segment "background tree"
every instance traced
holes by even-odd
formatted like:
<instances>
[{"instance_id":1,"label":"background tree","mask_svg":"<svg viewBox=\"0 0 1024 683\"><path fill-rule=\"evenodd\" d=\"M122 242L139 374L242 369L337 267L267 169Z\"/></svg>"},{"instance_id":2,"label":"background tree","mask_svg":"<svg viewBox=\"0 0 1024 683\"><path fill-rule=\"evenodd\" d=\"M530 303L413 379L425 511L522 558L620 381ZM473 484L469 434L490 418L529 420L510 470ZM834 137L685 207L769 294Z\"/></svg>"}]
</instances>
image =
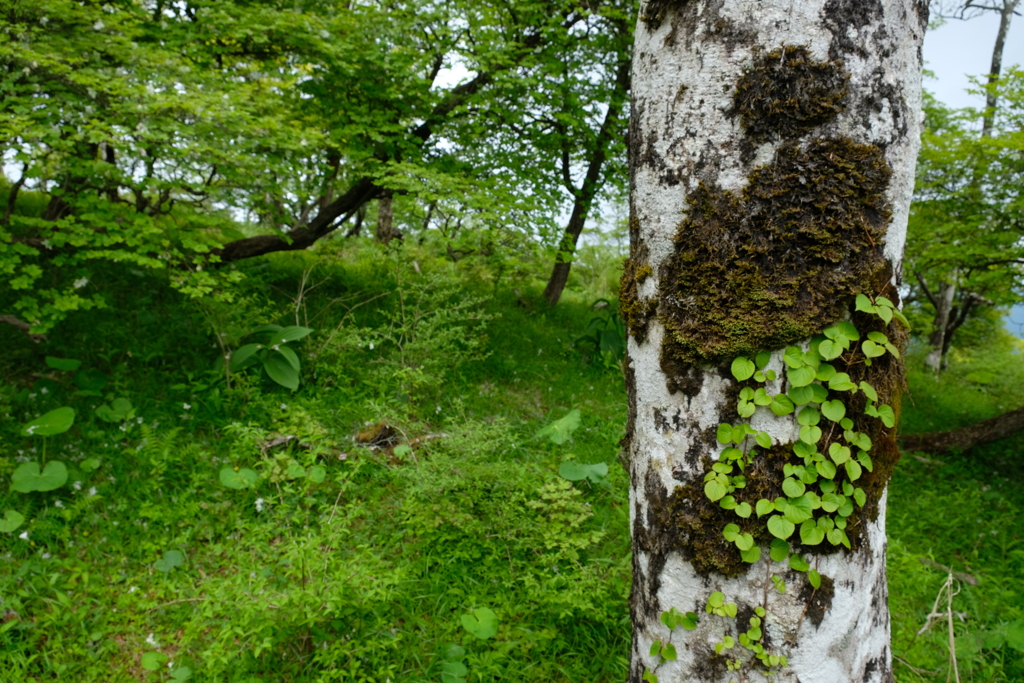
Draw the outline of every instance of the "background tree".
<instances>
[{"instance_id":1,"label":"background tree","mask_svg":"<svg viewBox=\"0 0 1024 683\"><path fill-rule=\"evenodd\" d=\"M975 315L994 306L1005 307L1020 301L1019 275L1024 256L1020 242L1024 220L1024 199L1021 194L1024 177L1022 124L1024 76L1019 70L1012 70L989 88L999 91L1000 109L991 111L991 122L987 134L979 133L978 123L981 113L975 110L953 111L926 97L926 116L914 203L911 214L906 262L911 293L907 303L922 313L922 324L929 328L927 365L935 372L943 366L955 333Z\"/></svg>"},{"instance_id":2,"label":"background tree","mask_svg":"<svg viewBox=\"0 0 1024 683\"><path fill-rule=\"evenodd\" d=\"M893 430L902 374L898 345L906 332L893 313L918 141L920 45L927 22L926 4L892 0L865 11L861 3L723 3L714 9L689 3L647 2L635 45L631 133L631 254L619 293L631 335L629 447L634 558L632 603L633 641L630 681L800 680L891 680L885 564L885 485L898 456Z\"/></svg>"},{"instance_id":3,"label":"background tree","mask_svg":"<svg viewBox=\"0 0 1024 683\"><path fill-rule=\"evenodd\" d=\"M15 291L0 305L41 333L69 310L102 304L101 283L93 281L90 260L116 260L168 271L181 290L193 295L228 294L217 284L239 273L210 266L283 250L305 249L360 215L369 202L392 197L396 228L404 213L423 216L427 227L458 214L458 223L519 235L510 241L554 240L552 218L562 195L553 179L557 164L535 163L539 149L526 138L506 147L495 143L526 127L536 110L522 92L574 92L589 78L589 68L620 45L603 39L602 25L623 14L617 9L606 17L588 5L568 0L538 0L514 4L405 2L348 3L319 0L281 6L275 2L108 3L104 7L55 0L49 3L7 3L0 60L6 78L4 158L21 172L10 180L9 208L0 237L0 265ZM46 200L37 213L13 210L27 191ZM561 109L560 121L592 119L576 106ZM468 75L453 85L440 77L456 66ZM574 70L567 77L558 67L566 54L574 54Z\"/></svg>"},{"instance_id":4,"label":"background tree","mask_svg":"<svg viewBox=\"0 0 1024 683\"><path fill-rule=\"evenodd\" d=\"M932 114L929 127L947 140L926 137L923 161L933 163L922 166L922 171L933 176L924 180L926 186L920 189L918 199L930 200L929 208L916 212L918 217L931 225L923 230L912 230L914 237L909 241L914 254L921 253L923 245L942 241L941 233L948 233L949 223L972 224L982 233L993 231L993 225L979 227L979 218L992 208L993 198L985 192L984 184L1003 179L983 178L990 154L972 147L968 131L972 128L962 120L950 129L951 118L948 112L939 115L936 102L925 109ZM980 275L976 264L964 263L966 271L947 261L945 270L937 271L933 268L926 274L918 267L914 279L920 299L927 299L935 310L928 341L931 350L926 362L935 373L942 367L954 334L978 305L997 303L980 292L974 280ZM961 3L932 2L934 15L939 19L969 20L988 12L998 12L1000 21L993 47L989 72L984 90L986 106L980 115L982 144L994 133L1006 38L1020 0L1000 0L987 4L968 1ZM955 176L970 168L971 183L935 183L935 175ZM952 200L935 213L943 187ZM962 232L955 241L957 248L974 239ZM965 195L973 195L968 212L963 210ZM933 155L930 143L947 149ZM941 160L952 166L939 169L934 162ZM950 147L958 148L960 155L949 156ZM982 277L991 284L993 279ZM1010 256L1006 263L1013 263ZM952 137L959 139L953 144Z\"/></svg>"}]
</instances>

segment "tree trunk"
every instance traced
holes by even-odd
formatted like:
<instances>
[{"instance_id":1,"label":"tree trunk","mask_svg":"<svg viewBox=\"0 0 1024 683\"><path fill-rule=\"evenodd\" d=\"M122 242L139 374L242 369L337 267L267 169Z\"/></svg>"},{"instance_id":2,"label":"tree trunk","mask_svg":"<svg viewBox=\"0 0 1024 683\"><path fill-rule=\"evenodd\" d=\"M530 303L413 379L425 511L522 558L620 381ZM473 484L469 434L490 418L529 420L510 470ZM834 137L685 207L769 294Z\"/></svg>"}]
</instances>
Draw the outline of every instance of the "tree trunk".
<instances>
[{"instance_id":1,"label":"tree trunk","mask_svg":"<svg viewBox=\"0 0 1024 683\"><path fill-rule=\"evenodd\" d=\"M966 427L945 432L907 435L899 437L905 451L913 450L936 454L955 449L963 451L1010 437L1024 429L1024 407L1022 407Z\"/></svg>"},{"instance_id":2,"label":"tree trunk","mask_svg":"<svg viewBox=\"0 0 1024 683\"><path fill-rule=\"evenodd\" d=\"M567 188L575 195L573 209L563 237L549 281L544 291L544 296L550 307L557 304L567 282L577 244L602 180L601 172L613 137L620 130L620 119L629 88L630 63L627 59L619 65L616 75L616 87L601 125L582 185L577 191L569 180L569 156L567 152L563 155L563 174Z\"/></svg>"},{"instance_id":3,"label":"tree trunk","mask_svg":"<svg viewBox=\"0 0 1024 683\"><path fill-rule=\"evenodd\" d=\"M936 311L933 324L933 329L929 337L929 345L931 349L926 358L926 365L934 374L938 375L950 340L949 336L950 314L952 310L957 286L952 282L942 282L938 294L934 301Z\"/></svg>"},{"instance_id":4,"label":"tree trunk","mask_svg":"<svg viewBox=\"0 0 1024 683\"><path fill-rule=\"evenodd\" d=\"M988 81L990 87L986 95L986 112L983 119L982 137L990 137L994 122L997 99L994 87L1001 74L1001 68L1005 42L1014 13L1020 0L1003 0L1000 10L1000 23L993 50Z\"/></svg>"},{"instance_id":5,"label":"tree trunk","mask_svg":"<svg viewBox=\"0 0 1024 683\"><path fill-rule=\"evenodd\" d=\"M376 241L380 243L386 244L399 235L393 226L393 195L389 192L381 196L378 200L378 210L375 237Z\"/></svg>"},{"instance_id":6,"label":"tree trunk","mask_svg":"<svg viewBox=\"0 0 1024 683\"><path fill-rule=\"evenodd\" d=\"M811 338L845 320L863 335L882 332L897 347L907 336L880 296L896 302L919 135L921 46L928 14L925 0L880 0L869 5L851 0L685 2L646 0L636 32L630 131L630 257L624 269L619 305L629 328L627 448L630 462L633 559L631 683L766 681L831 683L892 680L885 566L885 486L899 455L893 427L902 385L902 364L886 351L867 367L859 340L829 363L851 381L831 379L820 357L840 348ZM870 448L871 472L846 464L842 449L856 440ZM735 425L741 449L723 450ZM802 405L798 425L784 392ZM845 498L824 498L835 485ZM827 541L815 537L831 523ZM840 424L839 406L852 422ZM758 432L755 445L743 427Z\"/></svg>"}]
</instances>

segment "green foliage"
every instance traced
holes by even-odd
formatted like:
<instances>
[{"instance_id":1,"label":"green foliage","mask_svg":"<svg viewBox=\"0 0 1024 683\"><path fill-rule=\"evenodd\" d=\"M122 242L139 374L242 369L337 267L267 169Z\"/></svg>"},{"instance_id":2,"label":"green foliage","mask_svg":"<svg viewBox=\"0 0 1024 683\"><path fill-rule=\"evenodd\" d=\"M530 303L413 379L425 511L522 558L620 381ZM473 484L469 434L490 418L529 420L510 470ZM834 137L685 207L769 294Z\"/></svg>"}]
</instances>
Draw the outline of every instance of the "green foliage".
<instances>
[{"instance_id":1,"label":"green foliage","mask_svg":"<svg viewBox=\"0 0 1024 683\"><path fill-rule=\"evenodd\" d=\"M297 390L300 382L301 363L298 356L288 343L301 339L314 332L310 328L298 326L283 327L275 324L269 324L258 327L245 336L262 341L245 344L231 354L229 364L231 372L237 372L251 366L260 365L270 379L277 384L293 391Z\"/></svg>"},{"instance_id":2,"label":"green foliage","mask_svg":"<svg viewBox=\"0 0 1024 683\"><path fill-rule=\"evenodd\" d=\"M73 313L40 345L14 338L0 365L0 475L5 483L25 463L64 462L68 479L60 489L22 493L0 485L0 660L9 679L152 680L437 681L615 681L628 676L630 558L628 476L614 461L626 416L621 380L571 347L594 313L588 304L615 292L570 290L556 311L532 306L541 285L495 286L406 243L403 264L415 257L423 273L406 268L407 282L444 269L447 284L482 300L474 311L490 317L475 360L453 360L434 400L405 400L395 388L395 347L372 335L389 327L397 304L395 270L370 249L354 244L342 262L317 265L317 286L297 305L294 296L313 255L282 254L244 268L253 291L244 305L215 312L218 321L156 279L102 270L113 286L110 309ZM1024 570L1015 533L1024 521L1017 478L1019 442L1012 441L963 456L904 458L890 486L888 566L895 654L937 683L944 680L948 638L941 623L915 638L947 573L920 562L922 556L980 579L953 598L962 679L1009 683L1022 677L1017 647L1024 606L1018 578ZM993 335L983 354L959 348L938 383L917 369L918 351L910 350L911 396L900 415L904 429L928 430L971 422L1021 405L1024 368L1011 340ZM786 571L805 562L807 582L813 589L815 546L802 546L803 521L784 542L767 533L767 519L780 513L781 483L789 478L822 497L814 518L839 515L829 499L793 469L778 480L779 495L745 498L758 484L747 458L761 449L777 468L806 466L786 444L769 443L743 418L728 426L730 481L746 476L746 485L713 502L696 493L729 519L713 530L716 542L742 556L721 532L733 522L775 563L770 591L802 591ZM231 389L208 364L221 330L236 349L244 332L267 320L317 329L303 344L303 383L288 395L251 373L233 376ZM829 389L829 376L780 397L758 392L790 367L750 355L756 368L744 400L758 410L818 411L817 427L836 425L821 406L826 400L871 398L860 378L835 362L819 361L851 376L855 389ZM658 655L682 656L675 629L716 627L725 658L733 659L771 618L750 605L761 625L714 614L702 604L664 611ZM59 406L73 408L76 420L65 433L44 437L21 435L23 426ZM464 629L460 618L483 606L498 615L497 633L483 641ZM371 448L353 443L353 434L382 419L394 428L397 444ZM536 432L578 408L579 423L561 447ZM851 457L836 466L824 436L817 446L842 482L858 448L840 436ZM560 472L567 462L597 476L568 481ZM847 353L859 355L869 327L861 323ZM896 679L918 677L896 659ZM877 473L879 443L873 439L870 454ZM859 412L847 401L845 420ZM892 356L874 358L877 370Z\"/></svg>"}]
</instances>

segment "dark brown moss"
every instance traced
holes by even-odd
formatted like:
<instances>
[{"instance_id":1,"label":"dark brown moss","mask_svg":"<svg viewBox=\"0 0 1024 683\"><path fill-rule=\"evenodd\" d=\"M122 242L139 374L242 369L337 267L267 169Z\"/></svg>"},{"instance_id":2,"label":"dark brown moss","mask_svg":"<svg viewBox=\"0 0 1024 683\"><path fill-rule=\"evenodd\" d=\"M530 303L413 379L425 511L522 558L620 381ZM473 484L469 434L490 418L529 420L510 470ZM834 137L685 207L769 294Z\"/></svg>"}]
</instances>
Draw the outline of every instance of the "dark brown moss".
<instances>
[{"instance_id":1,"label":"dark brown moss","mask_svg":"<svg viewBox=\"0 0 1024 683\"><path fill-rule=\"evenodd\" d=\"M888 266L881 249L891 215L885 196L891 171L879 147L842 140L814 140L805 149L792 145L781 146L773 163L755 169L748 177L749 183L739 194L702 184L688 196L689 214L676 230L675 251L660 270L659 317L667 332L661 351L662 368L678 373L679 364L717 364L731 361L733 357L781 347L810 337L830 322L842 319L853 296ZM623 310L645 321L634 300Z\"/></svg>"},{"instance_id":2,"label":"dark brown moss","mask_svg":"<svg viewBox=\"0 0 1024 683\"><path fill-rule=\"evenodd\" d=\"M806 615L815 627L819 627L831 606L834 595L834 580L830 577L822 575L820 587L815 590L808 580L804 582L799 596L802 601L806 603Z\"/></svg>"},{"instance_id":3,"label":"dark brown moss","mask_svg":"<svg viewBox=\"0 0 1024 683\"><path fill-rule=\"evenodd\" d=\"M714 572L729 576L736 576L745 572L750 565L744 562L734 544L726 542L721 532L727 524L736 523L744 533L750 533L758 544L764 546L770 544L772 538L764 523L754 515L747 519L740 518L731 510L724 510L719 504L708 499L704 492L703 475L710 471L714 461L706 457L702 474L686 485L676 487L663 509L662 527L674 530L673 538L675 549L680 551L698 572L706 575ZM798 460L789 444L765 450L760 449L745 473L748 486L733 493L738 502L749 502L753 507L760 498L774 499L782 494L783 468L786 463L797 464Z\"/></svg>"},{"instance_id":4,"label":"dark brown moss","mask_svg":"<svg viewBox=\"0 0 1024 683\"><path fill-rule=\"evenodd\" d=\"M656 302L652 300L641 301L639 294L639 288L653 272L651 267L647 262L648 251L645 244L640 243L625 261L619 289L619 311L620 315L627 325L628 331L638 343L643 342L646 337L648 324L656 311Z\"/></svg>"},{"instance_id":5,"label":"dark brown moss","mask_svg":"<svg viewBox=\"0 0 1024 683\"><path fill-rule=\"evenodd\" d=\"M667 17L668 13L674 8L679 8L686 4L688 0L648 0L641 8L640 18L646 25L649 30L656 30Z\"/></svg>"},{"instance_id":6,"label":"dark brown moss","mask_svg":"<svg viewBox=\"0 0 1024 683\"><path fill-rule=\"evenodd\" d=\"M753 65L737 82L734 98L734 113L740 116L742 126L751 142L760 143L774 139L793 140L832 120L845 109L843 101L847 94L849 77L839 61L816 61L804 47L785 46L757 56Z\"/></svg>"}]
</instances>

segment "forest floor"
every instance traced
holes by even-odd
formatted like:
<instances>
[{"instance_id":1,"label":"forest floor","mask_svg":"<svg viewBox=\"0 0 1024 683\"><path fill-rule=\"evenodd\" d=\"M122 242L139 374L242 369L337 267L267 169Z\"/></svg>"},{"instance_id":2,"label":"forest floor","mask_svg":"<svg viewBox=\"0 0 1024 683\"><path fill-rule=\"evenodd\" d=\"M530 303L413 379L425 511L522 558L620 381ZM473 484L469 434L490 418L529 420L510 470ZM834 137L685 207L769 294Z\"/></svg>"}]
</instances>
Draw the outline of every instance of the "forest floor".
<instances>
[{"instance_id":1,"label":"forest floor","mask_svg":"<svg viewBox=\"0 0 1024 683\"><path fill-rule=\"evenodd\" d=\"M413 249L385 258L368 246L345 246L244 264L245 292L230 304L187 302L158 279L129 269L112 271L88 284L108 292L109 308L75 313L42 344L12 337L0 362L0 508L25 518L0 518L0 681L222 681L227 682L624 681L628 667L630 563L627 475L617 460L626 417L626 399L613 341L619 333L612 310L593 303L614 297L615 263L599 259L579 264L563 301L552 310L541 303L538 279L454 266ZM960 681L1024 681L1024 487L1020 484L1023 438L959 454L906 454L896 470L888 498L888 565L896 680L946 681L950 657L949 623L927 621L952 569L954 646ZM908 433L957 427L1024 404L1024 360L1014 339L996 328L973 349L957 351L939 382L922 373L911 348L909 394L903 401L902 428ZM234 349L264 323L312 328L312 334L288 343L302 362L302 385L294 392L272 382L259 364L231 374L219 361L222 343ZM19 467L32 461L44 465L37 488L48 489L46 463L63 463L68 479L55 489L21 492L8 487ZM65 405L76 412L72 428L60 435L23 437L22 426L42 414Z\"/></svg>"}]
</instances>

